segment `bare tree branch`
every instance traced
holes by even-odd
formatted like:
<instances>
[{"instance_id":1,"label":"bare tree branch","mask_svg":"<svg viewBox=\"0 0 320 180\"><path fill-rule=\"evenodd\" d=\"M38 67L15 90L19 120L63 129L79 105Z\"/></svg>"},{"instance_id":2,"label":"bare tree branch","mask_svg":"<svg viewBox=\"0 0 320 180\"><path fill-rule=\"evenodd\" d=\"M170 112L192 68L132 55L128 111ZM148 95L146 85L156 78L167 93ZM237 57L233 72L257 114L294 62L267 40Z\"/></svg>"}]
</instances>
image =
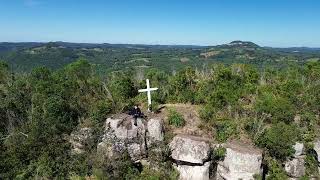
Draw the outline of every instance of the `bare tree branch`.
<instances>
[{"instance_id":1,"label":"bare tree branch","mask_svg":"<svg viewBox=\"0 0 320 180\"><path fill-rule=\"evenodd\" d=\"M22 132L19 132L15 134L11 134L7 136L0 138L0 140L4 140L7 139L12 136L21 134L22 135L26 137L28 137L28 135Z\"/></svg>"}]
</instances>

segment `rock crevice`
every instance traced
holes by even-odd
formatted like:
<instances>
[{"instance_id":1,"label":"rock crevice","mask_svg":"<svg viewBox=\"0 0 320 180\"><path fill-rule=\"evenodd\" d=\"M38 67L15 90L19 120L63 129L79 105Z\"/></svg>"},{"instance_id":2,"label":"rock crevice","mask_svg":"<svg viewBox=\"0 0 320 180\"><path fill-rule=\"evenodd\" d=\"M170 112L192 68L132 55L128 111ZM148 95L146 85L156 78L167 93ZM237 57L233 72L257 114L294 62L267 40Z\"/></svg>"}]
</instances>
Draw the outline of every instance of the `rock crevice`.
<instances>
[{"instance_id":1,"label":"rock crevice","mask_svg":"<svg viewBox=\"0 0 320 180\"><path fill-rule=\"evenodd\" d=\"M189 180L200 179L205 180L210 179L210 169L211 165L210 156L210 152L211 150L209 142L201 138L194 136L190 136L177 135L173 139L169 146L171 150L171 158L172 158L176 168L180 174L180 180Z\"/></svg>"}]
</instances>

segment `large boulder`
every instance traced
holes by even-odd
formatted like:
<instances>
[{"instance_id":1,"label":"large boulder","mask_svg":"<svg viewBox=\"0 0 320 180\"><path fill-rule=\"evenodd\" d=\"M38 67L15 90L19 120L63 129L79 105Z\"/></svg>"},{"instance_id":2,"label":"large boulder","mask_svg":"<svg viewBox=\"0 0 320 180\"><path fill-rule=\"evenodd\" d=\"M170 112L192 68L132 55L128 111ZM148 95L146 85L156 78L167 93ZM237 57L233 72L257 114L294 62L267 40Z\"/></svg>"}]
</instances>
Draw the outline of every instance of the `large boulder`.
<instances>
[{"instance_id":1,"label":"large boulder","mask_svg":"<svg viewBox=\"0 0 320 180\"><path fill-rule=\"evenodd\" d=\"M177 165L176 169L177 169L180 174L179 177L180 180L209 180L210 162L206 162L205 164L201 166L197 166L181 165Z\"/></svg>"},{"instance_id":2,"label":"large boulder","mask_svg":"<svg viewBox=\"0 0 320 180\"><path fill-rule=\"evenodd\" d=\"M304 161L305 157L303 156L301 156L297 158L293 158L293 159L286 162L285 165L285 170L290 177L295 178L299 178L305 175L305 165L304 167L305 159Z\"/></svg>"},{"instance_id":3,"label":"large boulder","mask_svg":"<svg viewBox=\"0 0 320 180\"><path fill-rule=\"evenodd\" d=\"M180 135L175 136L170 144L171 154L172 159L174 159L176 164L176 168L180 175L179 178L181 180L209 180L209 175L211 163L209 160L210 154L210 145L208 141L199 137L194 136Z\"/></svg>"},{"instance_id":4,"label":"large boulder","mask_svg":"<svg viewBox=\"0 0 320 180\"><path fill-rule=\"evenodd\" d=\"M189 136L177 135L179 136L175 136L169 146L170 146L171 152L171 156L174 160L196 164L201 164L201 165L209 159L210 151L210 146L208 142L198 137L193 136Z\"/></svg>"},{"instance_id":5,"label":"large boulder","mask_svg":"<svg viewBox=\"0 0 320 180\"><path fill-rule=\"evenodd\" d=\"M254 175L262 175L262 160L263 158L261 150L255 148L248 145L237 143L229 143L225 145L226 151L225 157L223 161L218 162L216 174L216 178L219 180L225 179L230 180L239 180L237 179L249 180L254 179Z\"/></svg>"},{"instance_id":6,"label":"large boulder","mask_svg":"<svg viewBox=\"0 0 320 180\"><path fill-rule=\"evenodd\" d=\"M149 146L153 144L155 144L159 142L162 142L164 138L164 129L163 122L162 120L157 118L152 118L154 119L150 119L147 123L147 143Z\"/></svg>"},{"instance_id":7,"label":"large boulder","mask_svg":"<svg viewBox=\"0 0 320 180\"><path fill-rule=\"evenodd\" d=\"M92 131L92 130L93 129L85 127L87 128L81 128L71 133L69 141L71 145L72 153L79 154L83 153L85 152L85 148L90 144L93 138Z\"/></svg>"},{"instance_id":8,"label":"large boulder","mask_svg":"<svg viewBox=\"0 0 320 180\"><path fill-rule=\"evenodd\" d=\"M146 153L146 147L145 140L146 130L145 125L143 119L137 118L137 126L134 125L134 119L130 116L123 114L113 118L109 118L106 120L105 131L102 140L98 145L97 151L108 157L112 157L116 155L120 155L127 150L132 160L136 161L144 157Z\"/></svg>"}]
</instances>

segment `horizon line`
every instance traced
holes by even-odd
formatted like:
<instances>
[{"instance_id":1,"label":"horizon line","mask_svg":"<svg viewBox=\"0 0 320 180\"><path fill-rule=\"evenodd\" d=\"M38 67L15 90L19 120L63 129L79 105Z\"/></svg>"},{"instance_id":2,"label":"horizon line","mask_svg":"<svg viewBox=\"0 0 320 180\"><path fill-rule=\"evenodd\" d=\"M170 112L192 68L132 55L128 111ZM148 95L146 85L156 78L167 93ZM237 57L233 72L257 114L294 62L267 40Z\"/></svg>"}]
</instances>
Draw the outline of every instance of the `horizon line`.
<instances>
[{"instance_id":1,"label":"horizon line","mask_svg":"<svg viewBox=\"0 0 320 180\"><path fill-rule=\"evenodd\" d=\"M62 41L56 40L58 41L0 41L0 43L60 43L58 42L63 43L84 44L95 44L100 45L104 44L117 45L136 45L162 46L189 46L208 47L217 46L221 45L225 45L230 43L234 41L251 42L259 46L259 47L268 48L320 48L320 46L262 46L252 41L240 40L234 40L230 42L220 44L218 43L209 45L197 44L177 44L171 43L173 44L167 43L169 44L148 43L130 43L116 42L112 43L108 42L84 42L66 41Z\"/></svg>"}]
</instances>

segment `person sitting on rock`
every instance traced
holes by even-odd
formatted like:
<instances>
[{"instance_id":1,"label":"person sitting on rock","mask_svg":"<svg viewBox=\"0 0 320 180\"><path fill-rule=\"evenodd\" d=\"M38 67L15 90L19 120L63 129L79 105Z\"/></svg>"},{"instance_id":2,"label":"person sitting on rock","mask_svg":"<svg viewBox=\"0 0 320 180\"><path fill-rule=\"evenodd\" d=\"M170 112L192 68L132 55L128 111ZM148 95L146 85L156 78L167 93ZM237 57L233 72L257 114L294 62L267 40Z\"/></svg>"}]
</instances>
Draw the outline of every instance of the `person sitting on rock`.
<instances>
[{"instance_id":1,"label":"person sitting on rock","mask_svg":"<svg viewBox=\"0 0 320 180\"><path fill-rule=\"evenodd\" d=\"M135 105L133 109L131 110L130 115L132 115L134 118L134 125L137 126L137 118L140 118L142 115L140 108L139 109L138 105Z\"/></svg>"}]
</instances>

